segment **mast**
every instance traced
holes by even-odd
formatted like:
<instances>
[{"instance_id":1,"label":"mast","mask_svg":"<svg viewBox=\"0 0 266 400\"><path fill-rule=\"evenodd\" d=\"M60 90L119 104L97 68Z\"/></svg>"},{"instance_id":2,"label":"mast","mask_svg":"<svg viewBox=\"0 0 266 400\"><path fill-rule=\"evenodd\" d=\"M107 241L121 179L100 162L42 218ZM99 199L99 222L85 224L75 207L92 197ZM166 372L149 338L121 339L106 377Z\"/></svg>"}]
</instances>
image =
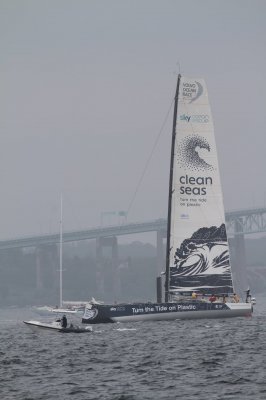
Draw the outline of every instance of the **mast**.
<instances>
[{"instance_id":1,"label":"mast","mask_svg":"<svg viewBox=\"0 0 266 400\"><path fill-rule=\"evenodd\" d=\"M59 272L59 286L60 296L59 303L59 307L62 308L62 219L63 215L62 204L62 193L61 196L60 213L60 246L59 255L60 259Z\"/></svg>"},{"instance_id":2,"label":"mast","mask_svg":"<svg viewBox=\"0 0 266 400\"><path fill-rule=\"evenodd\" d=\"M182 74L178 74L177 84L175 96L174 111L173 122L172 135L171 152L170 167L169 184L168 207L167 231L166 257L166 261L165 292L165 302L169 302L169 290L170 268L170 253L171 249L170 248L171 220L172 198L172 192L173 194L172 187L173 180L174 158L175 143L176 133L176 124L177 114L178 98L181 75Z\"/></svg>"}]
</instances>

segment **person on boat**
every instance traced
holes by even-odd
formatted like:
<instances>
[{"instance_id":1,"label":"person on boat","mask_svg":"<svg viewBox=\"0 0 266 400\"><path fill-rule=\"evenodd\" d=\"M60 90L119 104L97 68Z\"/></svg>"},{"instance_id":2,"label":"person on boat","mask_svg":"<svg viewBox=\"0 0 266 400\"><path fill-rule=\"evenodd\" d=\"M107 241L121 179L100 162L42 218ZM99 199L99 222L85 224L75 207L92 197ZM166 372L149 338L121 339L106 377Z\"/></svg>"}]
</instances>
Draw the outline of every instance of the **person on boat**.
<instances>
[{"instance_id":1,"label":"person on boat","mask_svg":"<svg viewBox=\"0 0 266 400\"><path fill-rule=\"evenodd\" d=\"M215 295L213 294L212 294L209 299L210 302L212 303L216 301L217 299Z\"/></svg>"},{"instance_id":2,"label":"person on boat","mask_svg":"<svg viewBox=\"0 0 266 400\"><path fill-rule=\"evenodd\" d=\"M222 298L222 302L225 303L226 303L226 298L225 293Z\"/></svg>"},{"instance_id":3,"label":"person on boat","mask_svg":"<svg viewBox=\"0 0 266 400\"><path fill-rule=\"evenodd\" d=\"M61 320L61 326L64 328L68 327L67 326L67 320L66 315L63 315L62 319Z\"/></svg>"},{"instance_id":4,"label":"person on boat","mask_svg":"<svg viewBox=\"0 0 266 400\"><path fill-rule=\"evenodd\" d=\"M246 294L246 303L247 303L251 302L251 298L250 289L247 289Z\"/></svg>"},{"instance_id":5,"label":"person on boat","mask_svg":"<svg viewBox=\"0 0 266 400\"><path fill-rule=\"evenodd\" d=\"M235 303L239 303L240 300L238 295L235 293L233 295L233 300Z\"/></svg>"},{"instance_id":6,"label":"person on boat","mask_svg":"<svg viewBox=\"0 0 266 400\"><path fill-rule=\"evenodd\" d=\"M197 293L193 291L191 295L192 299L195 300L197 299Z\"/></svg>"}]
</instances>

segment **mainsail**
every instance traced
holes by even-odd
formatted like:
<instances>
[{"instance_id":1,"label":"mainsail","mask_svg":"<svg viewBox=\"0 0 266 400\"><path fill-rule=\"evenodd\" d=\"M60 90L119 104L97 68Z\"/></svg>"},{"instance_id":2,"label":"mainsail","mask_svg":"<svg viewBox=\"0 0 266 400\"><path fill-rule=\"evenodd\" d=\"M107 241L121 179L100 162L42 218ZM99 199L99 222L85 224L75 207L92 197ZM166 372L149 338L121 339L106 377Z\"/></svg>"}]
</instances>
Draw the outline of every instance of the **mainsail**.
<instances>
[{"instance_id":1,"label":"mainsail","mask_svg":"<svg viewBox=\"0 0 266 400\"><path fill-rule=\"evenodd\" d=\"M213 126L206 87L202 79L189 79L178 75L174 112L170 166L166 261L165 282L165 300L163 304L158 295L158 302L111 304L96 304L92 301L86 308L82 322L87 323L103 323L145 321L161 321L181 319L221 318L249 316L254 312L249 293L245 303L239 303L237 297L227 296L233 292L232 278L229 254L229 248L225 224L225 218ZM205 295L211 294L219 295L208 299ZM159 295L161 279L157 278ZM196 297L192 292L197 291Z\"/></svg>"},{"instance_id":2,"label":"mainsail","mask_svg":"<svg viewBox=\"0 0 266 400\"><path fill-rule=\"evenodd\" d=\"M171 195L170 203L169 268L169 293L198 291L203 294L228 294L233 292L232 278L229 253L229 248L225 224L225 218L213 124L206 86L204 79L191 79L179 76L175 123L176 136L174 143L174 150Z\"/></svg>"}]
</instances>

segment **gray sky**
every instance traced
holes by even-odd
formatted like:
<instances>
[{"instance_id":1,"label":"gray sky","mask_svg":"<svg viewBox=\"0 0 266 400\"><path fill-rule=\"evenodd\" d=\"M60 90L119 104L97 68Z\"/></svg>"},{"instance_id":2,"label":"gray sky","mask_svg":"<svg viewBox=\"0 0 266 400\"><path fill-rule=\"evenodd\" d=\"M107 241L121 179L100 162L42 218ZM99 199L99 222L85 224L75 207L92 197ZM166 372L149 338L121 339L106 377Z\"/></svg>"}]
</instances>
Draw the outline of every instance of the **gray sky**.
<instances>
[{"instance_id":1,"label":"gray sky","mask_svg":"<svg viewBox=\"0 0 266 400\"><path fill-rule=\"evenodd\" d=\"M265 124L266 62L266 0L18 0L0 0L1 91L0 98L1 149L0 166L1 201L0 214L0 239L59 231L60 193L64 193L64 230L81 229L100 225L101 212L127 210L173 98L176 82L177 63L181 64L181 72L185 75L206 80L214 121L226 210L265 205L266 197L265 162L266 136ZM167 217L167 195L172 116L172 110L128 216L129 222ZM117 217L105 218L104 224L118 222Z\"/></svg>"}]
</instances>

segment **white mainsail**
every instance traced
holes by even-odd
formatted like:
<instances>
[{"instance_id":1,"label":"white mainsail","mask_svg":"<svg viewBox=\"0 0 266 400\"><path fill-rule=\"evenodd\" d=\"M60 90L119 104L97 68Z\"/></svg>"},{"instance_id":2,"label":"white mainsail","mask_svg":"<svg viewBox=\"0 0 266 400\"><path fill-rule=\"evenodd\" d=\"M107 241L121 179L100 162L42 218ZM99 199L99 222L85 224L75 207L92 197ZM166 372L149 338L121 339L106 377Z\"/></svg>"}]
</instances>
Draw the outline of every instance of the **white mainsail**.
<instances>
[{"instance_id":1,"label":"white mainsail","mask_svg":"<svg viewBox=\"0 0 266 400\"><path fill-rule=\"evenodd\" d=\"M232 293L233 289L228 243L225 225L225 218L217 155L212 118L208 98L206 85L203 79L192 79L181 76L179 86L176 125L176 136L174 152L171 210L170 245L169 263L170 271L170 292L182 292L196 290L204 294L211 293L221 294Z\"/></svg>"},{"instance_id":2,"label":"white mainsail","mask_svg":"<svg viewBox=\"0 0 266 400\"><path fill-rule=\"evenodd\" d=\"M157 303L147 303L99 304L91 302L86 307L82 322L87 323L131 322L136 321L163 321L181 319L221 318L249 316L253 313L253 307L247 294L246 303L239 303L237 297L225 296L233 292L232 278L229 255L229 249L225 225L225 218L213 126L206 87L202 79L190 79L182 77L179 73L175 97L170 165L166 258L165 283L165 300L163 304L159 296ZM204 296L195 296L191 291L196 291ZM210 299L206 298L207 294L216 294ZM178 293L182 296L168 296ZM225 295L221 301L220 295ZM160 283L159 277L156 283Z\"/></svg>"}]
</instances>

